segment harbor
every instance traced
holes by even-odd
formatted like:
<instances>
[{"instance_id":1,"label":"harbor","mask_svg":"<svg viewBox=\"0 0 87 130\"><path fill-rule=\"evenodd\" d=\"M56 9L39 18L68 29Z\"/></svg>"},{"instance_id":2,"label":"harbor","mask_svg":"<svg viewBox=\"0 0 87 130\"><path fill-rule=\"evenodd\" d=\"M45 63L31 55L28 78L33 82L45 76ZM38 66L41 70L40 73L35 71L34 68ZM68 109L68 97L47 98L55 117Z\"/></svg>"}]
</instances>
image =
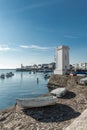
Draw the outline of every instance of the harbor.
<instances>
[{"instance_id":1,"label":"harbor","mask_svg":"<svg viewBox=\"0 0 87 130\"><path fill-rule=\"evenodd\" d=\"M0 110L6 109L7 108L15 104L16 103L16 99L18 98L22 98L37 97L42 95L46 93L48 93L47 82L48 84L48 79L43 77L46 74L42 73L37 73L39 72L35 73L31 72L32 73L26 72L16 72L15 68L14 70L0 70L0 74L4 73L4 75L10 72L11 72L15 75L14 76L7 78L8 77L2 78L0 78Z\"/></svg>"},{"instance_id":2,"label":"harbor","mask_svg":"<svg viewBox=\"0 0 87 130\"><path fill-rule=\"evenodd\" d=\"M63 97L58 98L55 105L42 107L38 108L39 107L35 108L21 109L22 108L17 105L14 105L11 107L2 111L1 110L0 117L0 129L4 130L5 129L9 130L10 129L14 129L14 130L18 129L27 130L27 129L32 130L46 130L62 130L62 129L66 130L66 129L74 120L80 116L83 111L87 108L87 86L83 85L79 85L74 82L75 81L75 77L71 77L71 80L68 81L68 86L65 81L66 77L65 78L61 76L61 78L57 76L56 74L55 77L53 77L50 79L49 84L51 83L55 83L56 82L58 86L58 81L61 81L61 86L66 85L65 87L68 91L68 93ZM43 95L46 96L50 94L48 93ZM84 117L82 121L86 120ZM82 123L78 125L80 127L82 124ZM56 79L56 75L57 77ZM52 87L52 84L51 85Z\"/></svg>"},{"instance_id":3,"label":"harbor","mask_svg":"<svg viewBox=\"0 0 87 130\"><path fill-rule=\"evenodd\" d=\"M87 130L87 5L87 1L85 0L35 0L0 0L0 130Z\"/></svg>"},{"instance_id":4,"label":"harbor","mask_svg":"<svg viewBox=\"0 0 87 130\"><path fill-rule=\"evenodd\" d=\"M63 45L56 48L56 63L47 64L39 65L34 64L33 66L24 66L21 63L21 67L13 70L1 70L0 89L0 108L1 112L0 117L0 129L4 130L5 129L9 130L10 129L14 129L14 130L18 129L23 129L25 130L29 128L31 130L41 130L46 129L51 130L49 129L58 130L62 130L62 129L66 130L69 125L74 119L78 117L79 118L82 112L86 109L87 105L87 93L86 95L87 89L87 71L82 69L76 70L72 65L70 69L69 56L69 47Z\"/></svg>"}]
</instances>

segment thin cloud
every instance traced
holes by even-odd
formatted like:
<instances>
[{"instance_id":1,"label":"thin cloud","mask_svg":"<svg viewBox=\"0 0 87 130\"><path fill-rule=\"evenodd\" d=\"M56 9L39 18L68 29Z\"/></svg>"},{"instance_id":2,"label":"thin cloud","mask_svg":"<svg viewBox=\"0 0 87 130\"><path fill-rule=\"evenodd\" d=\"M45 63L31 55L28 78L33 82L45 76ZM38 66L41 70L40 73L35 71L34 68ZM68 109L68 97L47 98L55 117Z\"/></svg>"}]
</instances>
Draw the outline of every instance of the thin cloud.
<instances>
[{"instance_id":1,"label":"thin cloud","mask_svg":"<svg viewBox=\"0 0 87 130\"><path fill-rule=\"evenodd\" d=\"M7 51L11 50L11 48L2 46L0 46L0 51Z\"/></svg>"},{"instance_id":2,"label":"thin cloud","mask_svg":"<svg viewBox=\"0 0 87 130\"><path fill-rule=\"evenodd\" d=\"M11 51L19 51L19 48L18 47L14 48L16 47L10 47L7 45L0 45L0 52Z\"/></svg>"},{"instance_id":3,"label":"thin cloud","mask_svg":"<svg viewBox=\"0 0 87 130\"><path fill-rule=\"evenodd\" d=\"M44 50L48 50L53 48L51 47L45 47L34 45L28 45L30 46L26 45L20 45L21 48L28 49L33 49Z\"/></svg>"}]
</instances>

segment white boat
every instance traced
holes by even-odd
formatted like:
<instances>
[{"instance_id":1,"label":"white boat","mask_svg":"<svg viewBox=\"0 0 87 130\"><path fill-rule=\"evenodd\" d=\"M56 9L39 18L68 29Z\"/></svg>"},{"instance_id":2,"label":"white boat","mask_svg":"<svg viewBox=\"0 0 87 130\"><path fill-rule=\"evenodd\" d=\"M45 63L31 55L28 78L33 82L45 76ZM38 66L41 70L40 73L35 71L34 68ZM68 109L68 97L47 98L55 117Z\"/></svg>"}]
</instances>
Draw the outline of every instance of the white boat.
<instances>
[{"instance_id":1,"label":"white boat","mask_svg":"<svg viewBox=\"0 0 87 130\"><path fill-rule=\"evenodd\" d=\"M56 102L58 99L54 96L45 96L47 97L42 97L30 98L26 98L22 99L24 98L18 99L16 99L17 103L17 105L18 105L24 108L28 108L39 107L47 106L56 104Z\"/></svg>"}]
</instances>

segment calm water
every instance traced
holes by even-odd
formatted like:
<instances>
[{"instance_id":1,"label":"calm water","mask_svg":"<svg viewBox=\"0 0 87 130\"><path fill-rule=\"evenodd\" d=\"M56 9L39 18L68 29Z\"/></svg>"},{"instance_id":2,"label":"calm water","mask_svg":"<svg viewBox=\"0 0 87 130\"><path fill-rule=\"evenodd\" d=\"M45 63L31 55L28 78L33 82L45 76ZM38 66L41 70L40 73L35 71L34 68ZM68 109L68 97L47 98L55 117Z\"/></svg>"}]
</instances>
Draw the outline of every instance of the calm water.
<instances>
[{"instance_id":1,"label":"calm water","mask_svg":"<svg viewBox=\"0 0 87 130\"><path fill-rule=\"evenodd\" d=\"M17 98L22 98L35 97L40 96L48 92L47 83L49 81L44 79L44 74L42 73L35 73L34 75L33 71L30 75L29 72L17 72L14 70L0 70L0 75L2 72L6 74L8 72L13 72L14 74L14 76L9 78L1 79L0 77L0 110L7 108L15 104ZM39 78L39 82L37 84L37 78Z\"/></svg>"}]
</instances>

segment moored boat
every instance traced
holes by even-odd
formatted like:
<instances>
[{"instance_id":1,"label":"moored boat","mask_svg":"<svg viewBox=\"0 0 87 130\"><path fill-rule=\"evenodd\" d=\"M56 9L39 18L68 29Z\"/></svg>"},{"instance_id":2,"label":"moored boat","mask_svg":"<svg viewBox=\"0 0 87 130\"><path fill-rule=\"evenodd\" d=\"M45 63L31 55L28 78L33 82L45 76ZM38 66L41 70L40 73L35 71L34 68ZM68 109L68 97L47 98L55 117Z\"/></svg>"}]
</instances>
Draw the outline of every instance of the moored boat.
<instances>
[{"instance_id":1,"label":"moored boat","mask_svg":"<svg viewBox=\"0 0 87 130\"><path fill-rule=\"evenodd\" d=\"M46 74L44 76L45 79L49 79L50 77L50 75Z\"/></svg>"},{"instance_id":2,"label":"moored boat","mask_svg":"<svg viewBox=\"0 0 87 130\"><path fill-rule=\"evenodd\" d=\"M14 74L11 72L7 73L6 74L7 79L8 78L13 76Z\"/></svg>"},{"instance_id":3,"label":"moored boat","mask_svg":"<svg viewBox=\"0 0 87 130\"><path fill-rule=\"evenodd\" d=\"M85 71L77 71L75 72L77 76L87 76L87 72Z\"/></svg>"},{"instance_id":4,"label":"moored boat","mask_svg":"<svg viewBox=\"0 0 87 130\"><path fill-rule=\"evenodd\" d=\"M7 74L6 72L6 77L9 78L10 77L8 72Z\"/></svg>"},{"instance_id":5,"label":"moored boat","mask_svg":"<svg viewBox=\"0 0 87 130\"><path fill-rule=\"evenodd\" d=\"M3 79L5 78L5 74L3 72L0 77Z\"/></svg>"},{"instance_id":6,"label":"moored boat","mask_svg":"<svg viewBox=\"0 0 87 130\"><path fill-rule=\"evenodd\" d=\"M17 101L17 105L18 105L24 108L28 108L39 107L47 106L56 104L57 99L58 101L57 97L53 96L48 96L44 97L40 97L32 98L27 98L23 99L23 98L15 100Z\"/></svg>"}]
</instances>

